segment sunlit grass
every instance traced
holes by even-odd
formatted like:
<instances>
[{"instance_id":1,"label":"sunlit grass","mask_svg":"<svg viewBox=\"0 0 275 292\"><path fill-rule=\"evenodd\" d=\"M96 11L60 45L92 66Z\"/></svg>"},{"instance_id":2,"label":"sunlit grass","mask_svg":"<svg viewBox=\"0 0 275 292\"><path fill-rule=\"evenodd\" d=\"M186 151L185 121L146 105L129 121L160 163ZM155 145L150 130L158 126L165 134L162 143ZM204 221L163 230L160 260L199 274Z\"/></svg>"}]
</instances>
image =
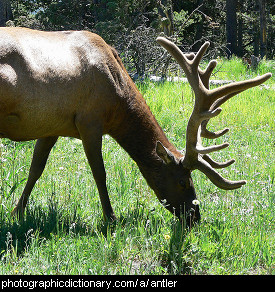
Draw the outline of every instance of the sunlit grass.
<instances>
[{"instance_id":1,"label":"sunlit grass","mask_svg":"<svg viewBox=\"0 0 275 292\"><path fill-rule=\"evenodd\" d=\"M108 136L104 137L103 152L111 201L118 219L114 225L104 225L102 218L102 211L96 187L80 141L69 138L60 138L50 156L46 169L33 191L24 221L20 222L11 217L10 213L23 189L31 160L34 142L15 143L5 139L1 140L0 185L0 274L262 274L274 274L274 174L275 142L274 115L274 77L267 82L268 88L261 86L240 94L223 106L223 112L210 123L209 127L216 130L226 127L230 127L230 132L216 141L203 141L206 146L212 143L230 142L230 147L212 155L216 160L223 161L233 157L237 162L228 168L220 171L224 177L235 180L245 179L248 183L240 189L233 191L218 190L201 172L194 171L193 175L202 214L202 222L189 232L185 232L180 223L166 210L160 205L154 193L150 190L138 169L136 164L116 142ZM138 85L151 109L170 140L180 149L185 148L185 130L193 105L193 96L188 84L167 82L163 83L144 82ZM220 60L224 65L213 78L221 78L229 80L241 80L259 74L244 67L240 60L235 59L229 62ZM260 65L274 71L274 62Z\"/></svg>"}]
</instances>

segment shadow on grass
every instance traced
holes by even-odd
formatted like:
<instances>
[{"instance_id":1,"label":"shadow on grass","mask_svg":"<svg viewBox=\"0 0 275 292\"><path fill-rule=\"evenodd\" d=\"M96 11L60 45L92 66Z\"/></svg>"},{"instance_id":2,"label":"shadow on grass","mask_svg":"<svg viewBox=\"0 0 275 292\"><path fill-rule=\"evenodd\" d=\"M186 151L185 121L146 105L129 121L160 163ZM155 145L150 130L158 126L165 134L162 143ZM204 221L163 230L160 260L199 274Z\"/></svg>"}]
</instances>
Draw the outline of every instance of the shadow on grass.
<instances>
[{"instance_id":1,"label":"shadow on grass","mask_svg":"<svg viewBox=\"0 0 275 292\"><path fill-rule=\"evenodd\" d=\"M165 266L170 274L177 275L182 275L191 274L192 268L191 264L186 257L186 253L190 247L190 244L188 234L190 231L190 229L186 227L183 221L178 220L172 225L172 229L171 236L169 244L169 249L167 253L163 254L163 266Z\"/></svg>"},{"instance_id":2,"label":"shadow on grass","mask_svg":"<svg viewBox=\"0 0 275 292\"><path fill-rule=\"evenodd\" d=\"M81 215L77 214L77 205L74 210L70 209L70 213L59 206L54 202L50 202L47 208L39 206L27 208L24 219L20 221L14 218L3 219L3 216L0 217L0 258L12 247L16 247L16 255L19 256L27 249L29 234L34 234L38 233L40 238L50 239L52 235L60 234L63 236L72 232L79 235L87 235L91 237L98 237L100 234L107 238L108 234L112 234L118 228L129 228L129 224L132 225L139 224L143 225L149 236L158 232L159 227L164 223L160 218L142 210L140 208L129 210L126 215L122 215L114 222L104 222L101 216L97 219L96 223L88 223L82 220ZM172 219L171 223L171 236L169 246L169 250L159 257L162 266L167 269L169 274L190 274L190 266L183 260L183 256L187 230L182 222ZM151 224L147 225L148 218Z\"/></svg>"},{"instance_id":3,"label":"shadow on grass","mask_svg":"<svg viewBox=\"0 0 275 292\"><path fill-rule=\"evenodd\" d=\"M37 205L35 208L27 208L24 219L20 220L16 218L11 217L7 219L3 219L3 214L0 218L0 258L2 253L11 245L16 247L17 256L23 253L26 247L28 234L32 233L33 234L38 233L39 237L48 239L51 238L52 234L67 234L71 232L82 235L87 234L91 236L96 236L97 232L93 231L94 226L90 226L82 220L81 216L77 212L77 206L69 213L65 211L55 202L50 202L47 209ZM103 232L106 228L104 222L99 219L98 222L102 222L96 226L98 232Z\"/></svg>"}]
</instances>

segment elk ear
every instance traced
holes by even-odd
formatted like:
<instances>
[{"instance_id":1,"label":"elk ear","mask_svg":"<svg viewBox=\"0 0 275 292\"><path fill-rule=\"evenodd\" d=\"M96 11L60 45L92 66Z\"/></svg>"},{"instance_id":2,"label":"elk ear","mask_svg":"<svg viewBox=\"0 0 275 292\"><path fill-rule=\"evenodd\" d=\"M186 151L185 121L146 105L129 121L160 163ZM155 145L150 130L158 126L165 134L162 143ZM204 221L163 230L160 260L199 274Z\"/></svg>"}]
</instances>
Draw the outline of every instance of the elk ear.
<instances>
[{"instance_id":1,"label":"elk ear","mask_svg":"<svg viewBox=\"0 0 275 292\"><path fill-rule=\"evenodd\" d=\"M161 142L157 141L156 150L157 155L167 164L174 162L175 162L175 159L172 153L164 146L163 146Z\"/></svg>"}]
</instances>

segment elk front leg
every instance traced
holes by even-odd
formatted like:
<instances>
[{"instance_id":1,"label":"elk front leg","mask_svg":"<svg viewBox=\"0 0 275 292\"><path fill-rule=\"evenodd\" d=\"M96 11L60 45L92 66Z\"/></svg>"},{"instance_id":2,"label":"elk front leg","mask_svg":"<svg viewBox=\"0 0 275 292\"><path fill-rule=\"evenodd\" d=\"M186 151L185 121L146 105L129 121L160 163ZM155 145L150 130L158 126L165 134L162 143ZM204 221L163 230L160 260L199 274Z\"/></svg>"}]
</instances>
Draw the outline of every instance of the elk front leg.
<instances>
[{"instance_id":1,"label":"elk front leg","mask_svg":"<svg viewBox=\"0 0 275 292\"><path fill-rule=\"evenodd\" d=\"M106 174L101 149L102 151L102 132L96 123L85 121L80 122L76 123L79 131L80 136L82 140L83 146L96 183L99 193L101 204L102 204L104 220L111 221L116 220L110 201L107 188L106 181Z\"/></svg>"},{"instance_id":2,"label":"elk front leg","mask_svg":"<svg viewBox=\"0 0 275 292\"><path fill-rule=\"evenodd\" d=\"M40 177L44 169L50 152L52 148L57 141L58 137L48 137L46 138L42 138L37 140L34 151L31 165L27 182L23 192L16 206L12 211L12 215L16 215L20 218L22 218L24 214L25 208L32 190L36 182Z\"/></svg>"}]
</instances>

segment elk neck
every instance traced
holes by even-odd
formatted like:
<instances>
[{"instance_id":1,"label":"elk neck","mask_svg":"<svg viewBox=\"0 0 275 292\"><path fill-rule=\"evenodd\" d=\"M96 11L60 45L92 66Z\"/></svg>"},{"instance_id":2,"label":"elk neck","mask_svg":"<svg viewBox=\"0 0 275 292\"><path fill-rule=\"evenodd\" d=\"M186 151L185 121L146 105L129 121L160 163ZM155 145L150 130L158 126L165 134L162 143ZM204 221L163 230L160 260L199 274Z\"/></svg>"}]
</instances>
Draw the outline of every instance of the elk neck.
<instances>
[{"instance_id":1,"label":"elk neck","mask_svg":"<svg viewBox=\"0 0 275 292\"><path fill-rule=\"evenodd\" d=\"M128 153L137 164L140 170L150 186L154 189L154 176L163 165L163 161L158 156L156 152L156 145L158 140L178 158L182 158L182 155L167 138L145 101L142 95L138 90L133 82L131 80L127 87L127 94L126 91L120 101L120 105L116 107L118 112L115 115L115 123L113 118L112 126L108 134L110 134Z\"/></svg>"}]
</instances>

